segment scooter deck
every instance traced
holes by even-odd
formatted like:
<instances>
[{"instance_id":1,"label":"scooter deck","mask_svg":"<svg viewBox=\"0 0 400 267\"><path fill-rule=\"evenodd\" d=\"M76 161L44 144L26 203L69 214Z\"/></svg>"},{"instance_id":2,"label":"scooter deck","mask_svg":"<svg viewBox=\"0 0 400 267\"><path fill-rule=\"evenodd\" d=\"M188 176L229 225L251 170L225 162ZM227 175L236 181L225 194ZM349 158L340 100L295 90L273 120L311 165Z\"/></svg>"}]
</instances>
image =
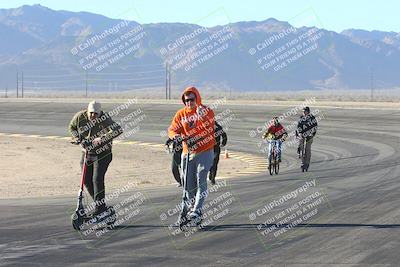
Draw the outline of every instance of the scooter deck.
<instances>
[{"instance_id":1,"label":"scooter deck","mask_svg":"<svg viewBox=\"0 0 400 267\"><path fill-rule=\"evenodd\" d=\"M72 224L74 229L79 231L85 223L86 224L92 224L105 223L108 227L112 227L116 220L116 214L114 210L112 209L109 214L107 214L101 217L97 216L89 215L80 215L78 214L83 214L78 211L76 211L72 216Z\"/></svg>"},{"instance_id":2,"label":"scooter deck","mask_svg":"<svg viewBox=\"0 0 400 267\"><path fill-rule=\"evenodd\" d=\"M184 222L180 223L179 227L181 231L185 231L187 228L194 227L200 227L201 223L202 223L202 219L200 217L199 221L198 219L186 219Z\"/></svg>"}]
</instances>

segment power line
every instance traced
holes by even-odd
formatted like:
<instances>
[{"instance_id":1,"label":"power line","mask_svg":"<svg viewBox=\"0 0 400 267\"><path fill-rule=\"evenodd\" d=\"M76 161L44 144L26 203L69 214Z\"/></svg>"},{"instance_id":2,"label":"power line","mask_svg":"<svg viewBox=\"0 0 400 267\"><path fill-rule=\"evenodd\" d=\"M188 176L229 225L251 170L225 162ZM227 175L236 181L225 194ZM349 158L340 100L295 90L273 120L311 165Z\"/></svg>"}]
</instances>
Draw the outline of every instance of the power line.
<instances>
[{"instance_id":1,"label":"power line","mask_svg":"<svg viewBox=\"0 0 400 267\"><path fill-rule=\"evenodd\" d=\"M16 78L16 83L17 97L24 96L26 90L32 91L71 90L85 90L85 97L88 97L89 83L92 88L99 88L99 92L106 88L110 88L111 84L120 90L145 89L148 87L157 88L162 87L162 81L164 76L159 72L166 71L166 98L171 100L171 69L169 65L166 70L162 69L134 72L136 71L118 72L109 72L107 76L110 78L104 77L106 73L100 73L84 71L83 73L53 74L34 75L34 73L30 72L26 76L26 70L21 71L17 69ZM152 64L152 66L161 66L158 64ZM26 77L28 81L24 81Z\"/></svg>"},{"instance_id":2,"label":"power line","mask_svg":"<svg viewBox=\"0 0 400 267\"><path fill-rule=\"evenodd\" d=\"M57 66L57 68L53 67L46 68L44 67L40 68L36 67L29 68L31 67L24 67L25 70L28 70L39 71L37 70L49 72L50 71L54 71L54 72L62 70L64 71L68 71L85 70L80 66L82 65L72 65L75 67L61 67ZM130 65L124 65L123 69L135 68L146 67L153 67L158 66L162 68L164 67L164 64L162 63L158 63L156 64L150 64ZM116 70L119 67L115 67ZM119 69L122 69L120 66Z\"/></svg>"},{"instance_id":3,"label":"power line","mask_svg":"<svg viewBox=\"0 0 400 267\"><path fill-rule=\"evenodd\" d=\"M77 87L73 87L66 85L64 86L49 86L45 87L41 86L29 87L24 86L26 90L47 90L66 89L74 89L81 90L86 88L83 86ZM119 87L125 88L140 87L138 88L149 86L153 86L162 87L164 86L160 83L155 83L135 84L137 83L131 84L125 84L127 85L121 84L123 85L119 84L119 86L117 83L114 85L118 85ZM110 86L107 84L100 84L96 85L96 88L107 88Z\"/></svg>"},{"instance_id":4,"label":"power line","mask_svg":"<svg viewBox=\"0 0 400 267\"><path fill-rule=\"evenodd\" d=\"M93 75L132 75L152 73L162 72L166 71L163 69L159 69L161 70L144 71L131 73L127 72L110 72L106 73L100 72L88 72L88 74ZM82 73L72 73L70 74L64 74L56 75L58 74L52 75L29 75L24 77L31 78L60 78L65 77L67 78L75 76L82 77L86 74Z\"/></svg>"},{"instance_id":5,"label":"power line","mask_svg":"<svg viewBox=\"0 0 400 267\"><path fill-rule=\"evenodd\" d=\"M157 76L155 77L146 77L135 79L95 79L91 78L90 81L92 85L95 85L97 81L98 82L102 84L105 82L122 82L143 81L152 81L157 80L161 81L161 78L165 77L163 76ZM69 85L74 84L80 84L85 83L86 85L86 76L85 79L76 80L62 81L38 81L32 80L25 82L24 80L24 84L33 84L36 86L47 85L47 86L52 84L56 85L61 83L68 82Z\"/></svg>"},{"instance_id":6,"label":"power line","mask_svg":"<svg viewBox=\"0 0 400 267\"><path fill-rule=\"evenodd\" d=\"M29 79L26 83L25 81L26 85L27 83L44 84L61 83L61 82L70 84L73 83L79 83L81 84L86 80L83 78L79 80L57 81L57 80L46 81L30 80Z\"/></svg>"},{"instance_id":7,"label":"power line","mask_svg":"<svg viewBox=\"0 0 400 267\"><path fill-rule=\"evenodd\" d=\"M75 74L71 74L55 75L28 75L24 77L29 78L58 78L67 77L67 78L75 76L83 77L85 75L81 73L77 74L79 73Z\"/></svg>"},{"instance_id":8,"label":"power line","mask_svg":"<svg viewBox=\"0 0 400 267\"><path fill-rule=\"evenodd\" d=\"M91 78L91 81L134 81L141 80L158 79L163 78L163 76L157 76L153 77L149 77L137 78L131 79L127 78L123 79L116 78L112 79L107 78L101 79L95 79Z\"/></svg>"},{"instance_id":9,"label":"power line","mask_svg":"<svg viewBox=\"0 0 400 267\"><path fill-rule=\"evenodd\" d=\"M160 72L164 72L164 68L159 70L145 71L131 73L127 72L128 73L120 72L114 72L116 73L110 72L107 73L103 72L94 72L90 74L95 75L124 75L141 74L151 73Z\"/></svg>"}]
</instances>

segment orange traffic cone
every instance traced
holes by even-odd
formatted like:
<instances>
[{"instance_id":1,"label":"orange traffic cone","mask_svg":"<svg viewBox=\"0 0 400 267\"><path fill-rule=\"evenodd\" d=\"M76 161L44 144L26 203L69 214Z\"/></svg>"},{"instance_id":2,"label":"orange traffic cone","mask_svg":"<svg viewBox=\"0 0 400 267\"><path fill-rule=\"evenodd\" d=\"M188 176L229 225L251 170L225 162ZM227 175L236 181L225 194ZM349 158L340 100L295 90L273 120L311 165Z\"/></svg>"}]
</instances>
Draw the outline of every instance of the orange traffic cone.
<instances>
[{"instance_id":1,"label":"orange traffic cone","mask_svg":"<svg viewBox=\"0 0 400 267\"><path fill-rule=\"evenodd\" d=\"M225 159L228 159L229 158L229 154L227 149L225 149L224 156Z\"/></svg>"}]
</instances>

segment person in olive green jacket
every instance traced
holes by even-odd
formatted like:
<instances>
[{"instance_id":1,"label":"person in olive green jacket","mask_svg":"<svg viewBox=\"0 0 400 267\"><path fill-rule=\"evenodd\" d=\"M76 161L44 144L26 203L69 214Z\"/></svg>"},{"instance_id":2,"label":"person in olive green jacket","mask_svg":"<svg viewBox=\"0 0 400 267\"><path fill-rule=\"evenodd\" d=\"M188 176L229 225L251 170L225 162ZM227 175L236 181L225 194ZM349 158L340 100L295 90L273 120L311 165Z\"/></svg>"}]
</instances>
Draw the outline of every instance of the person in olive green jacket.
<instances>
[{"instance_id":1,"label":"person in olive green jacket","mask_svg":"<svg viewBox=\"0 0 400 267\"><path fill-rule=\"evenodd\" d=\"M87 110L83 110L75 114L69 125L69 132L72 137L72 142L81 143L84 151L82 154L81 167L83 170L84 159L86 150L88 152L87 159L87 167L85 179L85 186L95 202L96 206L94 213L96 215L101 213L106 210L104 178L109 165L112 160L112 140L121 134L123 131L120 125L115 122L108 113L102 111L100 102L93 101L88 104Z\"/></svg>"}]
</instances>

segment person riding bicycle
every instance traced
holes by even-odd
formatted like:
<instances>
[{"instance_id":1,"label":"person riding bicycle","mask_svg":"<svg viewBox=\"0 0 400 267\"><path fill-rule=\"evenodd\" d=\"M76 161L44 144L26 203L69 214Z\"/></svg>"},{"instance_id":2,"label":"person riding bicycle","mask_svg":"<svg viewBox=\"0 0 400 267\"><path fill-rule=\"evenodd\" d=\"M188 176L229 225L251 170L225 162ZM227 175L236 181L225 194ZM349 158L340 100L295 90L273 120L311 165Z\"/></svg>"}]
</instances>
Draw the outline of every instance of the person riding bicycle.
<instances>
[{"instance_id":1,"label":"person riding bicycle","mask_svg":"<svg viewBox=\"0 0 400 267\"><path fill-rule=\"evenodd\" d=\"M264 139L277 141L276 144L278 152L278 159L277 157L278 162L281 162L282 155L282 141L283 143L288 135L287 132L281 123L279 122L278 117L274 117L270 124L270 125L266 132L264 133L263 138ZM272 151L272 142L269 142L268 153L268 159L270 158Z\"/></svg>"}]
</instances>

